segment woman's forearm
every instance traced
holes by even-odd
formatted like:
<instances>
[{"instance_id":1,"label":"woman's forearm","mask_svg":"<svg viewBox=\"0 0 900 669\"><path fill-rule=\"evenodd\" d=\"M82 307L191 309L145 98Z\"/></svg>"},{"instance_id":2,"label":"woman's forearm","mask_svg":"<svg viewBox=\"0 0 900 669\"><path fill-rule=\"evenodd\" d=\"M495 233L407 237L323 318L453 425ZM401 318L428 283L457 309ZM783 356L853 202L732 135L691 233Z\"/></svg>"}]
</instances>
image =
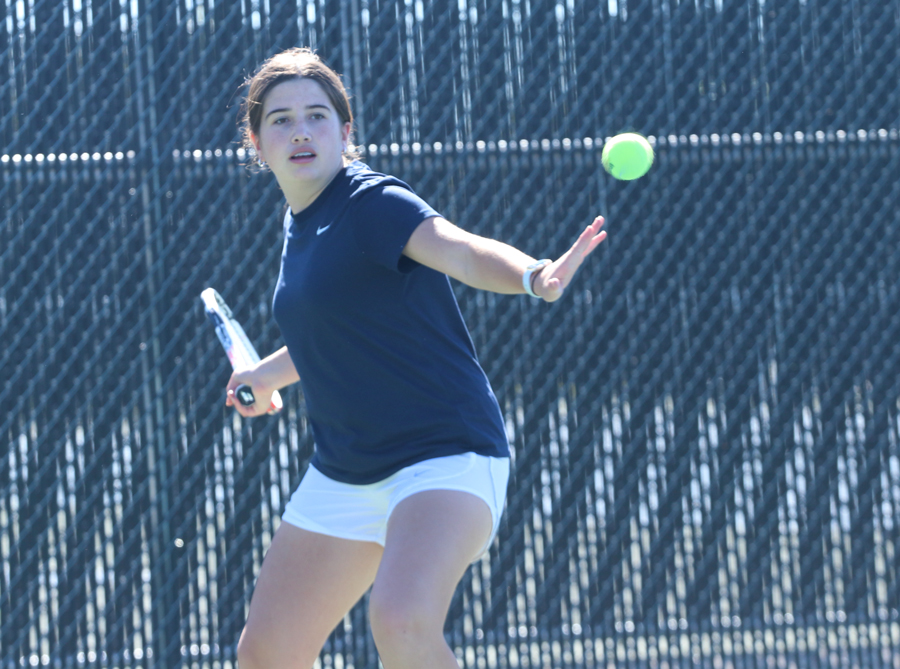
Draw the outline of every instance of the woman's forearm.
<instances>
[{"instance_id":1,"label":"woman's forearm","mask_svg":"<svg viewBox=\"0 0 900 669\"><path fill-rule=\"evenodd\" d=\"M299 375L285 346L266 357L256 366L256 372L261 376L265 386L275 389L281 389L299 381Z\"/></svg>"}]
</instances>

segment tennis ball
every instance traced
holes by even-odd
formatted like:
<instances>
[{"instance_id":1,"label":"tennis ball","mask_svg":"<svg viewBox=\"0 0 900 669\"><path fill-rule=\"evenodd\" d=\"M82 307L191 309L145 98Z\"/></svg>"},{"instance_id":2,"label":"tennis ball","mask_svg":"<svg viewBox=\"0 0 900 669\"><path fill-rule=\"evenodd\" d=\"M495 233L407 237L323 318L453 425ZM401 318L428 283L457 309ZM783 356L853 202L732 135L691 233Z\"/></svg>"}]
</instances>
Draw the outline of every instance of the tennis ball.
<instances>
[{"instance_id":1,"label":"tennis ball","mask_svg":"<svg viewBox=\"0 0 900 669\"><path fill-rule=\"evenodd\" d=\"M601 157L602 163L607 172L616 179L628 181L636 179L647 173L653 163L654 153L652 148L646 138L636 133L622 133L611 138L604 146Z\"/></svg>"}]
</instances>

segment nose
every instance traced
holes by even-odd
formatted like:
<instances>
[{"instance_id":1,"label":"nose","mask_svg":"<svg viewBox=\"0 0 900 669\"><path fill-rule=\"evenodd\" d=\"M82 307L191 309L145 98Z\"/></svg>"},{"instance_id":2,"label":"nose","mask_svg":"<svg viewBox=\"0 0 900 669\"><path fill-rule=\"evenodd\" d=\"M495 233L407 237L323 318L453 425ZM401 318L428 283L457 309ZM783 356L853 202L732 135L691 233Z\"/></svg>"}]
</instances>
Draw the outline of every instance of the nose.
<instances>
[{"instance_id":1,"label":"nose","mask_svg":"<svg viewBox=\"0 0 900 669\"><path fill-rule=\"evenodd\" d=\"M311 136L308 130L306 123L299 123L296 127L292 139L292 143L299 143L311 141Z\"/></svg>"}]
</instances>

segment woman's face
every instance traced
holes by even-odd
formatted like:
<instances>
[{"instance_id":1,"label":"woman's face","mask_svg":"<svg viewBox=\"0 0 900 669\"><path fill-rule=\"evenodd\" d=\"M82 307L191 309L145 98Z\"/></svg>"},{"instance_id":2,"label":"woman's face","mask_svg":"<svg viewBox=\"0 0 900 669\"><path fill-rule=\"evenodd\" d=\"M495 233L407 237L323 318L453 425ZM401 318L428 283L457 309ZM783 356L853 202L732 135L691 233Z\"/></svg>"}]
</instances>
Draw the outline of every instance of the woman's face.
<instances>
[{"instance_id":1,"label":"woman's face","mask_svg":"<svg viewBox=\"0 0 900 669\"><path fill-rule=\"evenodd\" d=\"M316 193L327 185L343 165L343 151L349 138L350 124L342 122L324 89L312 79L291 79L278 84L269 91L264 102L259 134L253 138L260 159L268 164L286 195L292 190L300 189L306 191L312 188Z\"/></svg>"}]
</instances>

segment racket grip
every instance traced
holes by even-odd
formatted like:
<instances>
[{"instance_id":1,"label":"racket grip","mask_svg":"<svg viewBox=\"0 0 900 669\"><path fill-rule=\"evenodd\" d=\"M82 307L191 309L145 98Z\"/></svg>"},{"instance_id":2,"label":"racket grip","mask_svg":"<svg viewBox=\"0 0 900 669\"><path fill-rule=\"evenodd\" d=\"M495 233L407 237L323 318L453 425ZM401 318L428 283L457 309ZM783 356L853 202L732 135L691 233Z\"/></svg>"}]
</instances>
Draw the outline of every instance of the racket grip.
<instances>
[{"instance_id":1,"label":"racket grip","mask_svg":"<svg viewBox=\"0 0 900 669\"><path fill-rule=\"evenodd\" d=\"M245 383L235 387L234 394L243 406L252 406L256 401L251 387Z\"/></svg>"}]
</instances>

